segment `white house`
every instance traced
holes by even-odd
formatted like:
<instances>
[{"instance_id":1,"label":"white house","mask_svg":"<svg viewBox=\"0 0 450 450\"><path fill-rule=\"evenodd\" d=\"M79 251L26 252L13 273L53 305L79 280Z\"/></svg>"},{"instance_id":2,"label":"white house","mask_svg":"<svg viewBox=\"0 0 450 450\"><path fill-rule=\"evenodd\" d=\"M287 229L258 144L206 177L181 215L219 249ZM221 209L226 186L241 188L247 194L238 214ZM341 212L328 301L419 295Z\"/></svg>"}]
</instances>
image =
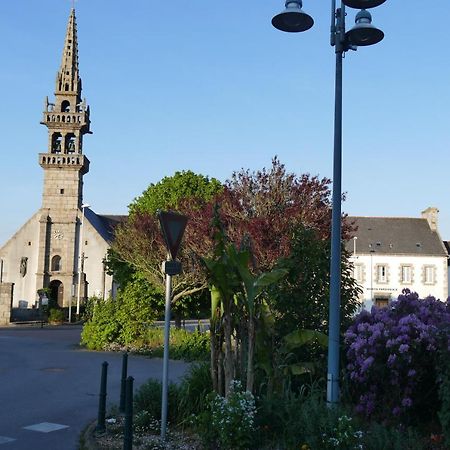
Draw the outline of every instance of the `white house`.
<instances>
[{"instance_id":1,"label":"white house","mask_svg":"<svg viewBox=\"0 0 450 450\"><path fill-rule=\"evenodd\" d=\"M363 289L360 298L363 308L369 309L374 305L382 307L388 304L390 300L397 298L405 288L418 293L421 298L431 296L444 300L448 297L448 253L438 231L438 208L430 207L423 211L421 218L371 217L348 217L349 221L354 223L357 228L354 238L347 242L346 247L351 254L350 259L354 266L354 277Z\"/></svg>"}]
</instances>

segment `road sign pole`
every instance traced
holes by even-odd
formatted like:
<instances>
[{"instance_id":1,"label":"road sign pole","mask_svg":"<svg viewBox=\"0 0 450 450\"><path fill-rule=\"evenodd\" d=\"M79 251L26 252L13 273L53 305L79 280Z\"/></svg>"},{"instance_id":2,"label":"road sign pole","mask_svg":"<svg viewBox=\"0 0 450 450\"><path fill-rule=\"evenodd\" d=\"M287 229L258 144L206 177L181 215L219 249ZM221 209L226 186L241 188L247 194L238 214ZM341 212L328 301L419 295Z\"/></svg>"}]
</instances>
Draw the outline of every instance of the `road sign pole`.
<instances>
[{"instance_id":1,"label":"road sign pole","mask_svg":"<svg viewBox=\"0 0 450 450\"><path fill-rule=\"evenodd\" d=\"M164 336L164 345L163 368L162 391L161 427L161 439L166 440L167 417L168 407L168 381L169 359L169 349L170 327L171 301L172 291L172 276L166 273L165 319Z\"/></svg>"}]
</instances>

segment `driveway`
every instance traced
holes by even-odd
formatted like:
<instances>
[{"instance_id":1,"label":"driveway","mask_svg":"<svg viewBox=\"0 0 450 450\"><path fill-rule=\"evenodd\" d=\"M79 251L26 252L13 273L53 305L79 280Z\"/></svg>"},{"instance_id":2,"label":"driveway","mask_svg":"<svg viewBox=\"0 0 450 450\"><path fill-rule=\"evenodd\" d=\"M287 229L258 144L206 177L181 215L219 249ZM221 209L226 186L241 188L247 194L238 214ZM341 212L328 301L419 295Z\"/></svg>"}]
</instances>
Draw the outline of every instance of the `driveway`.
<instances>
[{"instance_id":1,"label":"driveway","mask_svg":"<svg viewBox=\"0 0 450 450\"><path fill-rule=\"evenodd\" d=\"M119 404L122 355L115 353L86 351L78 347L81 326L69 326L37 328L21 327L0 328L0 450L74 450L78 448L79 435L86 425L97 417L99 388L102 361L109 362L107 400L108 405ZM162 360L145 358L140 356L128 356L128 375L134 376L136 388L149 378L162 378ZM185 373L188 364L172 360L169 371L170 380L177 380Z\"/></svg>"}]
</instances>

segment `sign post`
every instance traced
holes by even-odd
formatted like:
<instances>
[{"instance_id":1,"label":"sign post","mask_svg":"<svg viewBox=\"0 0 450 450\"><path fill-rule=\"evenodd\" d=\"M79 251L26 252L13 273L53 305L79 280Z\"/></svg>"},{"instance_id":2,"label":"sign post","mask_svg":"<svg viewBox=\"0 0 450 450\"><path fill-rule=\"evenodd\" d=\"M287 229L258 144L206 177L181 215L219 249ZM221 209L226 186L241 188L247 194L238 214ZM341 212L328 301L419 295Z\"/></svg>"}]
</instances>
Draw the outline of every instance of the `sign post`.
<instances>
[{"instance_id":1,"label":"sign post","mask_svg":"<svg viewBox=\"0 0 450 450\"><path fill-rule=\"evenodd\" d=\"M168 259L162 263L162 269L166 276L165 297L165 315L164 338L163 372L162 383L162 398L161 421L161 439L166 440L168 401L168 377L169 355L170 322L171 308L172 286L172 276L181 273L181 264L176 258L181 242L187 222L187 217L174 212L169 212L159 211L158 216L168 252Z\"/></svg>"}]
</instances>

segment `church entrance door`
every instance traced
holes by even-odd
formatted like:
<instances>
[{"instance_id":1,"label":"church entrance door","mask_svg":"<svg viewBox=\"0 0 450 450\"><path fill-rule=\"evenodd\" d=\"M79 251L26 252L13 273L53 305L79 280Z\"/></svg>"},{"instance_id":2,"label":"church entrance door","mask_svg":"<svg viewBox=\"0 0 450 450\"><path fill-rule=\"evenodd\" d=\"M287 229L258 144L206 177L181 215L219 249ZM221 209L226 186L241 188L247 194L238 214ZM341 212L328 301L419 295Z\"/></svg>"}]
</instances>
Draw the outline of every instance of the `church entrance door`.
<instances>
[{"instance_id":1,"label":"church entrance door","mask_svg":"<svg viewBox=\"0 0 450 450\"><path fill-rule=\"evenodd\" d=\"M55 301L56 300L59 307L63 307L64 287L62 282L58 280L53 280L50 284L49 286L51 290L51 299Z\"/></svg>"}]
</instances>

